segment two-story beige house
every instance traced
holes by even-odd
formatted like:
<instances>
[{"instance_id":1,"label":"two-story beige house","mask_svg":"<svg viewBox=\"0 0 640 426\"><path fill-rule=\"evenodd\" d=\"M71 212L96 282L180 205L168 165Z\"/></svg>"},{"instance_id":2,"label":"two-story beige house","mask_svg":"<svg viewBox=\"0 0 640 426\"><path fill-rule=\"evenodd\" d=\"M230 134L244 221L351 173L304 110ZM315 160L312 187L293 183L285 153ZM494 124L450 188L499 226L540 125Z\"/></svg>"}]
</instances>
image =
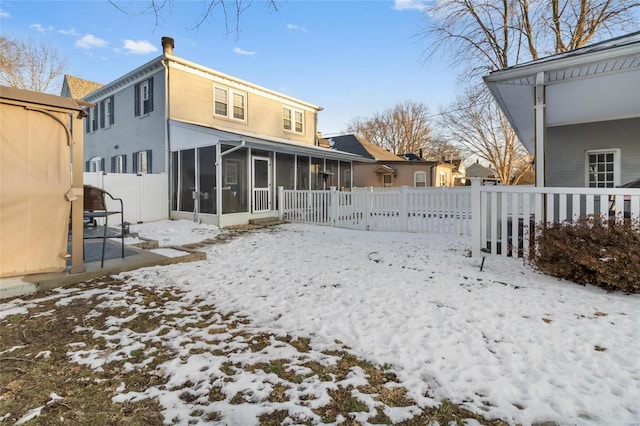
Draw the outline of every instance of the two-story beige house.
<instances>
[{"instance_id":1,"label":"two-story beige house","mask_svg":"<svg viewBox=\"0 0 640 426\"><path fill-rule=\"evenodd\" d=\"M322 189L330 186L351 187L352 162L357 156L318 146L317 119L320 107L245 81L175 56L173 38L162 37L163 54L110 83L82 95L82 99L95 104L86 123L85 144L86 171L102 171L110 173L167 173L169 181L168 201L171 218L193 218L195 213L200 220L222 226L247 223L249 219L277 216L277 186L287 189ZM78 79L66 78L62 95L71 96L78 84Z\"/></svg>"}]
</instances>

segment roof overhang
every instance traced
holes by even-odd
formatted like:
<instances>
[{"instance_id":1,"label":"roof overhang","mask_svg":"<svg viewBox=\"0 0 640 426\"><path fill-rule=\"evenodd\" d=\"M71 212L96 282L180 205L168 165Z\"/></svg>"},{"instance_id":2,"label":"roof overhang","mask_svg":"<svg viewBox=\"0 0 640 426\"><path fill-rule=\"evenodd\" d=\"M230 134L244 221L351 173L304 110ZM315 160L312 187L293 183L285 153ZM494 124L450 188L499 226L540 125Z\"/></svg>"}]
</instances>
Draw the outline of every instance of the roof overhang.
<instances>
[{"instance_id":1,"label":"roof overhang","mask_svg":"<svg viewBox=\"0 0 640 426\"><path fill-rule=\"evenodd\" d=\"M640 98L639 94L640 80L640 32L624 37L494 72L484 78L485 83L516 132L520 140L529 152L534 152L534 134L535 118L534 113L536 78L539 73L544 74L545 106L545 126L550 127L640 117Z\"/></svg>"},{"instance_id":2,"label":"roof overhang","mask_svg":"<svg viewBox=\"0 0 640 426\"><path fill-rule=\"evenodd\" d=\"M174 120L170 120L170 124L174 126L187 128L217 137L220 143L234 145L244 144L244 146L256 149L267 150L288 154L292 154L313 156L328 159L344 161L350 161L371 162L368 160L358 155L333 149L329 149L317 146L298 143L282 139L272 138L265 138L256 136L230 132L218 129L183 122Z\"/></svg>"}]
</instances>

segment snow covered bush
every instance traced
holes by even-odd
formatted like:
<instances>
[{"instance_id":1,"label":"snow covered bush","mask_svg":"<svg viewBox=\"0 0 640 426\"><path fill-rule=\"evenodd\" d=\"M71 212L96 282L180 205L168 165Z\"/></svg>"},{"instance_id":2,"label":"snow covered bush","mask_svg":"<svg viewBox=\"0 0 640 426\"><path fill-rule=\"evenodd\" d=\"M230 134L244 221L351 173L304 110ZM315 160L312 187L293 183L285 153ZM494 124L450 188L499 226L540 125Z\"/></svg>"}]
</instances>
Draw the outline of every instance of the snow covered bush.
<instances>
[{"instance_id":1,"label":"snow covered bush","mask_svg":"<svg viewBox=\"0 0 640 426\"><path fill-rule=\"evenodd\" d=\"M547 274L572 281L582 285L591 284L610 290L616 290L628 293L640 293L640 221L620 218L604 218L599 215L591 215L580 219L572 223L558 223L541 225L537 228L536 243L537 250L531 255L531 262L539 270Z\"/></svg>"}]
</instances>

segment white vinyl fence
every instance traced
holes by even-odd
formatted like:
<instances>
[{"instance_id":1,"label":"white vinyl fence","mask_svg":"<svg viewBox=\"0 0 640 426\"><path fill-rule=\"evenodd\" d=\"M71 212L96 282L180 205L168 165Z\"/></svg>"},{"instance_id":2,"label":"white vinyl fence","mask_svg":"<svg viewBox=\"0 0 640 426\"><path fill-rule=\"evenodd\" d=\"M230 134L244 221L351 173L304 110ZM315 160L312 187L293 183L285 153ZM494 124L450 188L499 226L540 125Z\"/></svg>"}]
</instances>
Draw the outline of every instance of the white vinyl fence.
<instances>
[{"instance_id":1,"label":"white vinyl fence","mask_svg":"<svg viewBox=\"0 0 640 426\"><path fill-rule=\"evenodd\" d=\"M605 218L640 218L640 189L628 188L597 188L550 188L499 186L482 186L479 179L472 179L472 187L408 188L355 188L351 191L339 191L335 189L319 191L299 191L279 189L278 194L279 216L282 220L367 230L419 232L452 232L472 235L472 256L478 256L489 254L518 257L527 257L533 246L536 224L543 223L571 223L579 217L591 214L598 214Z\"/></svg>"},{"instance_id":2,"label":"white vinyl fence","mask_svg":"<svg viewBox=\"0 0 640 426\"><path fill-rule=\"evenodd\" d=\"M597 214L604 218L640 218L640 189L630 188L549 188L506 186L484 186L474 183L473 190L473 250L475 255L480 251L506 256L528 257L529 251L533 249L536 225L544 223L572 223L580 217Z\"/></svg>"},{"instance_id":3,"label":"white vinyl fence","mask_svg":"<svg viewBox=\"0 0 640 426\"><path fill-rule=\"evenodd\" d=\"M423 232L447 232L470 233L471 203L471 189L463 187L447 188L385 188L379 191L372 188L366 190L338 191L333 186L330 190L312 191L300 191L279 189L279 217L285 221L310 223L365 230Z\"/></svg>"},{"instance_id":4,"label":"white vinyl fence","mask_svg":"<svg viewBox=\"0 0 640 426\"><path fill-rule=\"evenodd\" d=\"M85 172L83 177L85 185L91 185L104 189L113 196L123 200L124 221L134 224L161 220L169 218L168 196L168 179L166 174L126 174L95 172ZM119 224L119 215L115 215L109 221L109 226Z\"/></svg>"}]
</instances>

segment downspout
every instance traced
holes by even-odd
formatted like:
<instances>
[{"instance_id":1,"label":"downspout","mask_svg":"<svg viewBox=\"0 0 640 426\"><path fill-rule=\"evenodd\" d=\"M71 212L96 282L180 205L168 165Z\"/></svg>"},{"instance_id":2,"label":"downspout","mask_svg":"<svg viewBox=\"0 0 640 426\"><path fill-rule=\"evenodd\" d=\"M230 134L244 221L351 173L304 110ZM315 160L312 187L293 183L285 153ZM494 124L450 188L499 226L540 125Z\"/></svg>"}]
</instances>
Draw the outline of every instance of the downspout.
<instances>
[{"instance_id":1,"label":"downspout","mask_svg":"<svg viewBox=\"0 0 640 426\"><path fill-rule=\"evenodd\" d=\"M173 53L174 42L172 38L166 37L162 37L162 43L164 58L160 61L165 71L165 76L164 81L165 85L164 100L165 126L166 126L164 138L165 138L165 170L167 174L167 186L168 190L167 193L168 197L166 201L167 203L167 213L170 218L171 210L172 190L173 192L172 184L173 180L172 175L173 172L170 167L171 163L170 132L170 126L169 122L170 114L169 77L169 70L167 53Z\"/></svg>"}]
</instances>

